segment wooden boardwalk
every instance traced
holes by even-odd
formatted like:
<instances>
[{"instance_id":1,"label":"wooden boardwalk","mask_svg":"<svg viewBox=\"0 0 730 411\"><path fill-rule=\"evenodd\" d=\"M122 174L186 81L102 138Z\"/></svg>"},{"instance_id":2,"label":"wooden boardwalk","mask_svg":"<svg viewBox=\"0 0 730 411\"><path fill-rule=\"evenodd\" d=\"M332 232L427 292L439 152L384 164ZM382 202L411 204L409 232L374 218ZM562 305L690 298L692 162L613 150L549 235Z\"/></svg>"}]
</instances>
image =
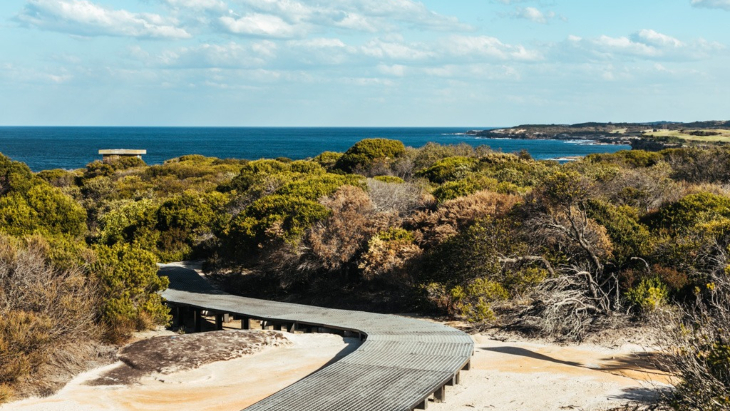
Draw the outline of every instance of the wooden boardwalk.
<instances>
[{"instance_id":1,"label":"wooden boardwalk","mask_svg":"<svg viewBox=\"0 0 730 411\"><path fill-rule=\"evenodd\" d=\"M461 370L469 368L474 348L472 339L464 333L444 325L391 315L323 308L240 297L216 291L193 270L165 265L160 270L160 275L170 277L171 286L162 295L172 307L193 309L198 325L202 309L214 314L220 327L224 313L242 318L242 325L252 320L262 321L277 328L329 331L338 331L349 335L360 336L365 340L355 352L247 408L251 411L330 411L401 411L408 411L418 408L425 409L432 394L435 401L445 401L445 386L458 383Z\"/></svg>"}]
</instances>

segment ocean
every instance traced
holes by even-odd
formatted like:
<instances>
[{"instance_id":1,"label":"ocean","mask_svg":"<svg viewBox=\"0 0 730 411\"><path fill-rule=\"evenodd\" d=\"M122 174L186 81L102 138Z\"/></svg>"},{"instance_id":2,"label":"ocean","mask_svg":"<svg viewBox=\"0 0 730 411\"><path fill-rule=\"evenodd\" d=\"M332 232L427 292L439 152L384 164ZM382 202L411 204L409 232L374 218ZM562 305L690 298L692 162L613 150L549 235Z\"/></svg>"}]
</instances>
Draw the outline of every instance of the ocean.
<instances>
[{"instance_id":1,"label":"ocean","mask_svg":"<svg viewBox=\"0 0 730 411\"><path fill-rule=\"evenodd\" d=\"M385 138L401 140L406 146L420 147L429 142L444 144L466 143L474 146L487 145L493 149L505 152L514 152L526 149L535 159L561 159L574 156L583 156L593 153L609 153L630 148L630 146L592 144L588 141L580 142L570 142L555 140L482 139L466 135L466 131L473 129L490 129L488 127L434 128L277 128L137 127L0 127L0 153L27 164L34 171L59 168L64 169L76 169L101 158L97 150L114 148L137 149L146 149L148 154L142 157L148 164L160 164L166 160L188 154L198 154L221 158L251 159L285 157L299 159L313 157L325 151L344 152L356 142L366 138Z\"/></svg>"}]
</instances>

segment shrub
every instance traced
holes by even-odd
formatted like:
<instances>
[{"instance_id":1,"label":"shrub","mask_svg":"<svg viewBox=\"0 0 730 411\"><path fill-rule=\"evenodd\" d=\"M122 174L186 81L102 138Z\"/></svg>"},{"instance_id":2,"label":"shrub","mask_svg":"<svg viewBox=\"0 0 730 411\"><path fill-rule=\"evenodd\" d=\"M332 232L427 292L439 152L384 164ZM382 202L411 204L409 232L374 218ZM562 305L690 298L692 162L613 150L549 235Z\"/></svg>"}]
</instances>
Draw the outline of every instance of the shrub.
<instances>
[{"instance_id":1,"label":"shrub","mask_svg":"<svg viewBox=\"0 0 730 411\"><path fill-rule=\"evenodd\" d=\"M417 176L426 178L433 183L442 184L448 181L453 181L463 179L476 169L479 163L478 159L470 157L450 157L439 161L430 167L417 172Z\"/></svg>"},{"instance_id":2,"label":"shrub","mask_svg":"<svg viewBox=\"0 0 730 411\"><path fill-rule=\"evenodd\" d=\"M626 295L627 300L634 306L645 312L650 312L658 309L664 306L668 303L668 290L666 285L657 277L643 279L639 285L629 290Z\"/></svg>"},{"instance_id":3,"label":"shrub","mask_svg":"<svg viewBox=\"0 0 730 411\"><path fill-rule=\"evenodd\" d=\"M48 244L36 239L25 241L2 236L0 240L0 385L3 386L0 401L12 393L10 387L29 376L37 379L40 366L60 356L68 363L76 360L69 354L80 346L88 344L99 336L97 325L99 296L95 285L78 268L59 269L52 264L46 253Z\"/></svg>"},{"instance_id":4,"label":"shrub","mask_svg":"<svg viewBox=\"0 0 730 411\"><path fill-rule=\"evenodd\" d=\"M331 271L343 269L367 244L368 239L379 229L380 221L373 216L373 205L368 196L362 189L351 186L343 186L330 196L322 199L321 203L332 211L327 219L317 222L306 234L306 245L311 251L309 259L315 266Z\"/></svg>"},{"instance_id":5,"label":"shrub","mask_svg":"<svg viewBox=\"0 0 730 411\"><path fill-rule=\"evenodd\" d=\"M12 310L4 313L0 320L0 383L15 383L21 378L29 375L42 364L48 360L48 351L52 342L51 333L53 328L53 324L50 318L36 313Z\"/></svg>"},{"instance_id":6,"label":"shrub","mask_svg":"<svg viewBox=\"0 0 730 411\"><path fill-rule=\"evenodd\" d=\"M332 170L335 166L338 160L342 157L343 153L338 153L334 152L326 151L315 157L313 160L328 170Z\"/></svg>"},{"instance_id":7,"label":"shrub","mask_svg":"<svg viewBox=\"0 0 730 411\"><path fill-rule=\"evenodd\" d=\"M327 171L322 166L316 162L310 161L298 160L289 163L289 170L294 173L299 173L313 175L318 175L323 174Z\"/></svg>"},{"instance_id":8,"label":"shrub","mask_svg":"<svg viewBox=\"0 0 730 411\"><path fill-rule=\"evenodd\" d=\"M50 170L44 170L39 172L37 176L51 185L55 187L68 187L74 185L76 180L78 176L77 172L60 169L54 169Z\"/></svg>"},{"instance_id":9,"label":"shrub","mask_svg":"<svg viewBox=\"0 0 730 411\"><path fill-rule=\"evenodd\" d=\"M488 191L482 191L471 195L447 201L439 205L438 209L434 211L424 211L416 213L405 225L414 230L417 243L424 247L432 246L442 242L456 234L477 220L487 217L499 218L509 212L514 206L522 201L520 197L495 193Z\"/></svg>"},{"instance_id":10,"label":"shrub","mask_svg":"<svg viewBox=\"0 0 730 411\"><path fill-rule=\"evenodd\" d=\"M275 160L259 160L249 162L242 167L239 174L229 182L221 185L218 189L224 192L235 190L240 193L243 193L255 186L260 185L268 178L274 177L286 182L294 180L302 176L300 174L311 174L315 175L324 174L325 170L316 163L312 162L302 161L290 162L288 163Z\"/></svg>"},{"instance_id":11,"label":"shrub","mask_svg":"<svg viewBox=\"0 0 730 411\"><path fill-rule=\"evenodd\" d=\"M351 175L324 174L297 180L285 185L276 191L277 194L287 196L295 196L315 201L322 197L330 195L342 186L347 185L355 186L365 188L365 181L361 176Z\"/></svg>"},{"instance_id":12,"label":"shrub","mask_svg":"<svg viewBox=\"0 0 730 411\"><path fill-rule=\"evenodd\" d=\"M617 207L610 204L595 200L589 201L588 216L593 219L599 224L605 227L613 246L613 258L619 266L625 265L630 261L632 257L638 257L647 256L652 250L652 241L650 232L644 225L640 224L637 210L629 206L623 206Z\"/></svg>"},{"instance_id":13,"label":"shrub","mask_svg":"<svg viewBox=\"0 0 730 411\"><path fill-rule=\"evenodd\" d=\"M413 165L415 169L420 170L429 168L439 161L449 157L476 157L477 155L476 151L472 146L465 143L461 143L457 145L442 145L430 142L414 152L412 156L413 158Z\"/></svg>"},{"instance_id":14,"label":"shrub","mask_svg":"<svg viewBox=\"0 0 730 411\"><path fill-rule=\"evenodd\" d=\"M652 229L666 229L672 232L682 232L690 230L698 224L709 222L722 217L726 218L730 218L730 198L710 193L699 193L689 195L674 203L663 208L656 213L644 219Z\"/></svg>"},{"instance_id":15,"label":"shrub","mask_svg":"<svg viewBox=\"0 0 730 411\"><path fill-rule=\"evenodd\" d=\"M398 183L384 182L376 178L367 180L368 192L376 210L382 212L394 212L402 216L410 215L415 210L427 207L433 202L433 198L425 192L423 187L416 183L408 183L404 182Z\"/></svg>"},{"instance_id":16,"label":"shrub","mask_svg":"<svg viewBox=\"0 0 730 411\"><path fill-rule=\"evenodd\" d=\"M157 226L154 228L160 232L157 248L161 257L166 261L177 261L190 258L194 247L198 239L220 231L227 224L229 216L225 211L228 200L228 196L224 194L215 192L202 194L191 191L187 191L181 195L172 198L164 202L156 211Z\"/></svg>"},{"instance_id":17,"label":"shrub","mask_svg":"<svg viewBox=\"0 0 730 411\"><path fill-rule=\"evenodd\" d=\"M367 250L363 255L358 265L364 278L369 281L378 280L388 284L401 286L411 284L413 280L413 275L408 268L410 262L415 258L420 256L422 252L421 248L414 244L412 233L402 229L392 228L375 236L369 240Z\"/></svg>"},{"instance_id":18,"label":"shrub","mask_svg":"<svg viewBox=\"0 0 730 411\"><path fill-rule=\"evenodd\" d=\"M510 254L514 241L509 233L508 224L505 220L488 217L484 217L457 234L430 250L426 258L424 270L421 274L420 282L425 283L439 282L450 288L460 285L464 287L472 281L478 278L483 278L502 282L502 267L498 260L500 254Z\"/></svg>"},{"instance_id":19,"label":"shrub","mask_svg":"<svg viewBox=\"0 0 730 411\"><path fill-rule=\"evenodd\" d=\"M509 298L509 294L502 285L494 281L484 278L476 278L465 287L459 286L454 287L451 291L452 305L457 312L468 321L472 323L490 321L494 320L495 316L491 306L495 302L505 300Z\"/></svg>"},{"instance_id":20,"label":"shrub","mask_svg":"<svg viewBox=\"0 0 730 411\"><path fill-rule=\"evenodd\" d=\"M685 148L665 150L661 152L666 162L669 163L673 170L672 177L676 180L682 180L694 183L716 183L727 182L730 177L730 151L725 147L714 147L710 148Z\"/></svg>"},{"instance_id":21,"label":"shrub","mask_svg":"<svg viewBox=\"0 0 730 411\"><path fill-rule=\"evenodd\" d=\"M361 170L369 170L377 160L385 161L389 161L401 156L406 152L405 147L401 141L377 138L375 139L366 139L359 142L354 145L343 154L336 162L335 168L343 171L349 173Z\"/></svg>"},{"instance_id":22,"label":"shrub","mask_svg":"<svg viewBox=\"0 0 730 411\"><path fill-rule=\"evenodd\" d=\"M113 245L119 243L133 244L149 250L154 250L160 233L154 229L158 223L157 216L159 206L155 201L151 200L132 201L125 200L110 204L110 210L102 215L99 219L100 229L99 243L106 245Z\"/></svg>"},{"instance_id":23,"label":"shrub","mask_svg":"<svg viewBox=\"0 0 730 411\"><path fill-rule=\"evenodd\" d=\"M296 196L272 195L256 201L233 219L223 233L230 251L243 253L253 251L272 241L281 240L292 243L296 243L302 233L316 222L327 218L330 213L328 209L317 202Z\"/></svg>"},{"instance_id":24,"label":"shrub","mask_svg":"<svg viewBox=\"0 0 730 411\"><path fill-rule=\"evenodd\" d=\"M663 155L656 152L650 152L642 150L624 150L611 154L591 154L585 157L585 161L596 163L607 163L636 168L643 168L652 167L664 159Z\"/></svg>"},{"instance_id":25,"label":"shrub","mask_svg":"<svg viewBox=\"0 0 730 411\"><path fill-rule=\"evenodd\" d=\"M397 184L401 184L405 182L402 178L394 176L389 176L385 175L383 176L377 176L373 177L374 180L386 183Z\"/></svg>"},{"instance_id":26,"label":"shrub","mask_svg":"<svg viewBox=\"0 0 730 411\"><path fill-rule=\"evenodd\" d=\"M150 252L128 244L118 243L111 246L100 246L96 247L97 261L91 266L91 271L100 282L104 299L102 307L102 318L107 328L105 337L112 342L120 342L126 340L134 330L144 330L156 325L166 325L170 319L169 310L164 304L159 293L168 287L169 279L157 276L156 256Z\"/></svg>"},{"instance_id":27,"label":"shrub","mask_svg":"<svg viewBox=\"0 0 730 411\"><path fill-rule=\"evenodd\" d=\"M63 193L57 188L53 187L42 181L37 180L32 182L30 187L26 186L18 190L11 190L0 198L0 230L12 235L26 235L35 233L62 234L73 236L78 236L84 233L86 229L86 211L71 198Z\"/></svg>"},{"instance_id":28,"label":"shrub","mask_svg":"<svg viewBox=\"0 0 730 411\"><path fill-rule=\"evenodd\" d=\"M457 181L450 181L445 183L436 189L433 194L437 201L441 202L476 193L476 192L484 190L496 191L499 184L495 179L479 175L473 175Z\"/></svg>"}]
</instances>

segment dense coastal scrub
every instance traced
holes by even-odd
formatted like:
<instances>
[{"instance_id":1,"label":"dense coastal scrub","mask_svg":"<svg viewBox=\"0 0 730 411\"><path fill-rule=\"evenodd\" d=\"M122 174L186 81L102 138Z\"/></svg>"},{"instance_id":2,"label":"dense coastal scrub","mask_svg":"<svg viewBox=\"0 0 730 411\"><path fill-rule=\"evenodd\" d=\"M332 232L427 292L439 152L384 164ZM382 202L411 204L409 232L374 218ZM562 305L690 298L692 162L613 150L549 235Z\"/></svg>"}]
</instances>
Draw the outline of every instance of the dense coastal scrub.
<instances>
[{"instance_id":1,"label":"dense coastal scrub","mask_svg":"<svg viewBox=\"0 0 730 411\"><path fill-rule=\"evenodd\" d=\"M149 167L136 158L112 163L93 162L80 171L49 170L34 174L24 165L0 156L0 365L0 400L59 350L79 341L123 342L133 331L167 323L169 315L157 293L168 285L156 275L155 263L202 258L208 271L230 292L264 298L384 312L417 312L461 318L477 327L503 326L561 339L580 340L595 330L663 317L675 354L671 365L678 370L681 383L668 403L678 409L727 409L730 390L727 319L730 263L730 151L723 147L672 149L659 152L627 151L609 155L593 155L569 164L534 160L526 153L506 154L484 147L427 145L416 150L393 140L373 139L358 143L345 153L326 152L310 160L225 160L189 155ZM17 291L24 284L55 284L49 292L33 291L40 303ZM60 330L52 326L60 315L84 325Z\"/></svg>"}]
</instances>

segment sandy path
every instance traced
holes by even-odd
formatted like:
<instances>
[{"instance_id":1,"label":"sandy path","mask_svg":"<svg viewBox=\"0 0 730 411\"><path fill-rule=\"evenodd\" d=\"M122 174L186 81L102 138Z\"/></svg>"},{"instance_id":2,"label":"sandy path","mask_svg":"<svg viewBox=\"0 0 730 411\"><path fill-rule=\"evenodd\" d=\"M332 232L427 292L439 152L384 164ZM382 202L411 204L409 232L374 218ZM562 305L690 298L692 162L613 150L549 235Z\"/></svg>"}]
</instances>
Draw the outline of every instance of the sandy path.
<instances>
[{"instance_id":1,"label":"sandy path","mask_svg":"<svg viewBox=\"0 0 730 411\"><path fill-rule=\"evenodd\" d=\"M666 381L666 376L652 369L646 360L642 359L643 351L638 345L628 345L615 349L586 345L566 347L519 341L504 342L491 340L485 336L474 336L476 344L471 370L462 372L461 385L447 388L447 402L442 404L430 403L429 410L445 411L478 410L523 411L578 410L592 411L603 410L651 395L649 379L661 384Z\"/></svg>"},{"instance_id":2,"label":"sandy path","mask_svg":"<svg viewBox=\"0 0 730 411\"><path fill-rule=\"evenodd\" d=\"M48 398L38 399L33 398L3 406L0 410L42 411L143 410L157 411L170 410L240 410L312 373L334 359L352 351L359 345L354 339L345 340L340 336L324 334L285 334L292 342L290 346L266 349L261 353L233 360L208 364L194 370L179 372L170 375L145 377L137 384L129 386L90 386L83 384L95 378L117 365L106 366L80 375L55 395Z\"/></svg>"}]
</instances>

